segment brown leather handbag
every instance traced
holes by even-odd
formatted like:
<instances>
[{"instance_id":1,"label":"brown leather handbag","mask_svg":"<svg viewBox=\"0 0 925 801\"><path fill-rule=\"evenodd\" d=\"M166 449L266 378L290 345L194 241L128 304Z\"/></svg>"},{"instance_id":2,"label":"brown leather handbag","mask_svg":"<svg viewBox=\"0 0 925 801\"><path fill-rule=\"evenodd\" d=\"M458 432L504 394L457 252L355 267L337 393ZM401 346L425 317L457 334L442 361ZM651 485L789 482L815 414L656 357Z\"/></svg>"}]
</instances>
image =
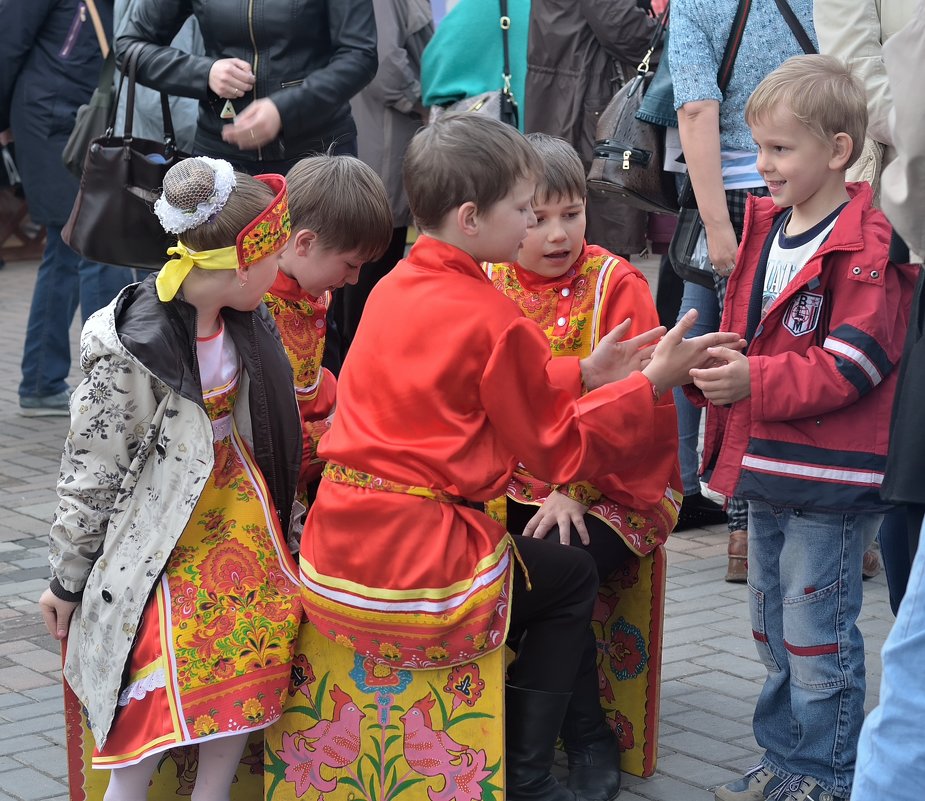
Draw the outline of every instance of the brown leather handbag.
<instances>
[{"instance_id":1,"label":"brown leather handbag","mask_svg":"<svg viewBox=\"0 0 925 801\"><path fill-rule=\"evenodd\" d=\"M667 10L660 16L647 53L637 69L637 75L619 90L602 113L597 125L593 158L588 176L588 187L620 196L627 205L646 211L674 213L678 211L677 191L673 174L664 172L664 128L641 120L636 117L653 74L649 68L649 60L662 41L667 21Z\"/></svg>"},{"instance_id":2,"label":"brown leather handbag","mask_svg":"<svg viewBox=\"0 0 925 801\"><path fill-rule=\"evenodd\" d=\"M62 234L62 239L76 252L92 261L147 270L159 270L167 260L167 248L176 244L176 236L164 231L153 211L153 205L161 190L164 176L169 168L186 156L177 150L167 94L161 94L164 131L163 142L132 137L137 56L145 44L133 46L127 55L116 99L113 104L106 133L92 142L86 156L78 195ZM120 137L114 134L116 109L127 79L127 101L123 133Z\"/></svg>"}]
</instances>

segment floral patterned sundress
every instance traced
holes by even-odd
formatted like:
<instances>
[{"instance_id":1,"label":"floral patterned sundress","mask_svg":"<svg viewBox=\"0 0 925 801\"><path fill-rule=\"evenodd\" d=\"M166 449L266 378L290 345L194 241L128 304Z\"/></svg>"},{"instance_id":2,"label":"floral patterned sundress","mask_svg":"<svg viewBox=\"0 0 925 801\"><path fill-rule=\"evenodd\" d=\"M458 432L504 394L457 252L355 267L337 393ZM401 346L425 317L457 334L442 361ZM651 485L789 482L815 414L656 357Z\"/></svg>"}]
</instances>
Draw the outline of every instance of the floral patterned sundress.
<instances>
[{"instance_id":1,"label":"floral patterned sundress","mask_svg":"<svg viewBox=\"0 0 925 801\"><path fill-rule=\"evenodd\" d=\"M279 718L290 675L290 662L302 615L296 568L283 537L266 484L237 428L232 414L238 393L240 366L232 341L221 333L197 343L202 383L205 406L212 423L215 459L213 472L144 610L112 729L103 749L93 752L93 767L114 768L133 764L148 756L173 747L264 728Z\"/></svg>"}]
</instances>

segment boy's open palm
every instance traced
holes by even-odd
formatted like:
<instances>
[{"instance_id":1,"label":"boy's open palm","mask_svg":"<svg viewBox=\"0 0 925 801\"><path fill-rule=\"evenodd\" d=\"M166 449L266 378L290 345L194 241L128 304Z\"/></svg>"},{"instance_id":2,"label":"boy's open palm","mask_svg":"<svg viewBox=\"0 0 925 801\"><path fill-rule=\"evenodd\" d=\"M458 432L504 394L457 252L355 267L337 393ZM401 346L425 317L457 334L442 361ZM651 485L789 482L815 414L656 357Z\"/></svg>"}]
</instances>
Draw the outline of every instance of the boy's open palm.
<instances>
[{"instance_id":1,"label":"boy's open palm","mask_svg":"<svg viewBox=\"0 0 925 801\"><path fill-rule=\"evenodd\" d=\"M587 389L594 389L608 383L619 381L644 368L649 362L655 349L655 342L666 333L665 327L661 326L652 329L625 340L622 339L631 328L631 320L627 319L615 327L601 339L591 354L581 361L582 377Z\"/></svg>"}]
</instances>

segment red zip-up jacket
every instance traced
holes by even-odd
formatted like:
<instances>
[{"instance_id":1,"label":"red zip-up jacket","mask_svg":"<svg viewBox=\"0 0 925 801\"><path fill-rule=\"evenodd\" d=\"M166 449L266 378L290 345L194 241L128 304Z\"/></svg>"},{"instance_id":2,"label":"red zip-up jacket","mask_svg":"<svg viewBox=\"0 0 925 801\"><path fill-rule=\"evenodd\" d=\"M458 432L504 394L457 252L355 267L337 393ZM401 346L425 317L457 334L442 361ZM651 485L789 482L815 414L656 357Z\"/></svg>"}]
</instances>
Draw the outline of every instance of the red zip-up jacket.
<instances>
[{"instance_id":1,"label":"red zip-up jacket","mask_svg":"<svg viewBox=\"0 0 925 801\"><path fill-rule=\"evenodd\" d=\"M843 512L879 511L887 507L879 496L887 451L890 416L915 277L915 268L889 262L891 227L883 213L871 206L871 189L866 183L847 185L851 199L841 212L830 235L762 317L760 313L763 276L759 274L775 219L783 212L770 198L749 197L742 240L728 288L721 330L741 332L748 341L751 396L725 408L709 405L705 438L703 471L711 488L720 493L790 507Z\"/></svg>"}]
</instances>

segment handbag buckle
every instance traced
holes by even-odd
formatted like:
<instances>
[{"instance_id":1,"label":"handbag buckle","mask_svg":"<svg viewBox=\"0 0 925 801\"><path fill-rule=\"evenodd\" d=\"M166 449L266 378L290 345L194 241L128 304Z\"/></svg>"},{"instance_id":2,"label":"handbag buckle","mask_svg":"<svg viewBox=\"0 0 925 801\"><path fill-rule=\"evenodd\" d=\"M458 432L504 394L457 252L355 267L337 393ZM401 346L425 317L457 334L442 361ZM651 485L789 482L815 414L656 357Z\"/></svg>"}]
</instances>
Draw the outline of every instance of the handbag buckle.
<instances>
[{"instance_id":1,"label":"handbag buckle","mask_svg":"<svg viewBox=\"0 0 925 801\"><path fill-rule=\"evenodd\" d=\"M627 149L623 151L623 157L622 170L630 170L630 158L632 155L632 150Z\"/></svg>"}]
</instances>

